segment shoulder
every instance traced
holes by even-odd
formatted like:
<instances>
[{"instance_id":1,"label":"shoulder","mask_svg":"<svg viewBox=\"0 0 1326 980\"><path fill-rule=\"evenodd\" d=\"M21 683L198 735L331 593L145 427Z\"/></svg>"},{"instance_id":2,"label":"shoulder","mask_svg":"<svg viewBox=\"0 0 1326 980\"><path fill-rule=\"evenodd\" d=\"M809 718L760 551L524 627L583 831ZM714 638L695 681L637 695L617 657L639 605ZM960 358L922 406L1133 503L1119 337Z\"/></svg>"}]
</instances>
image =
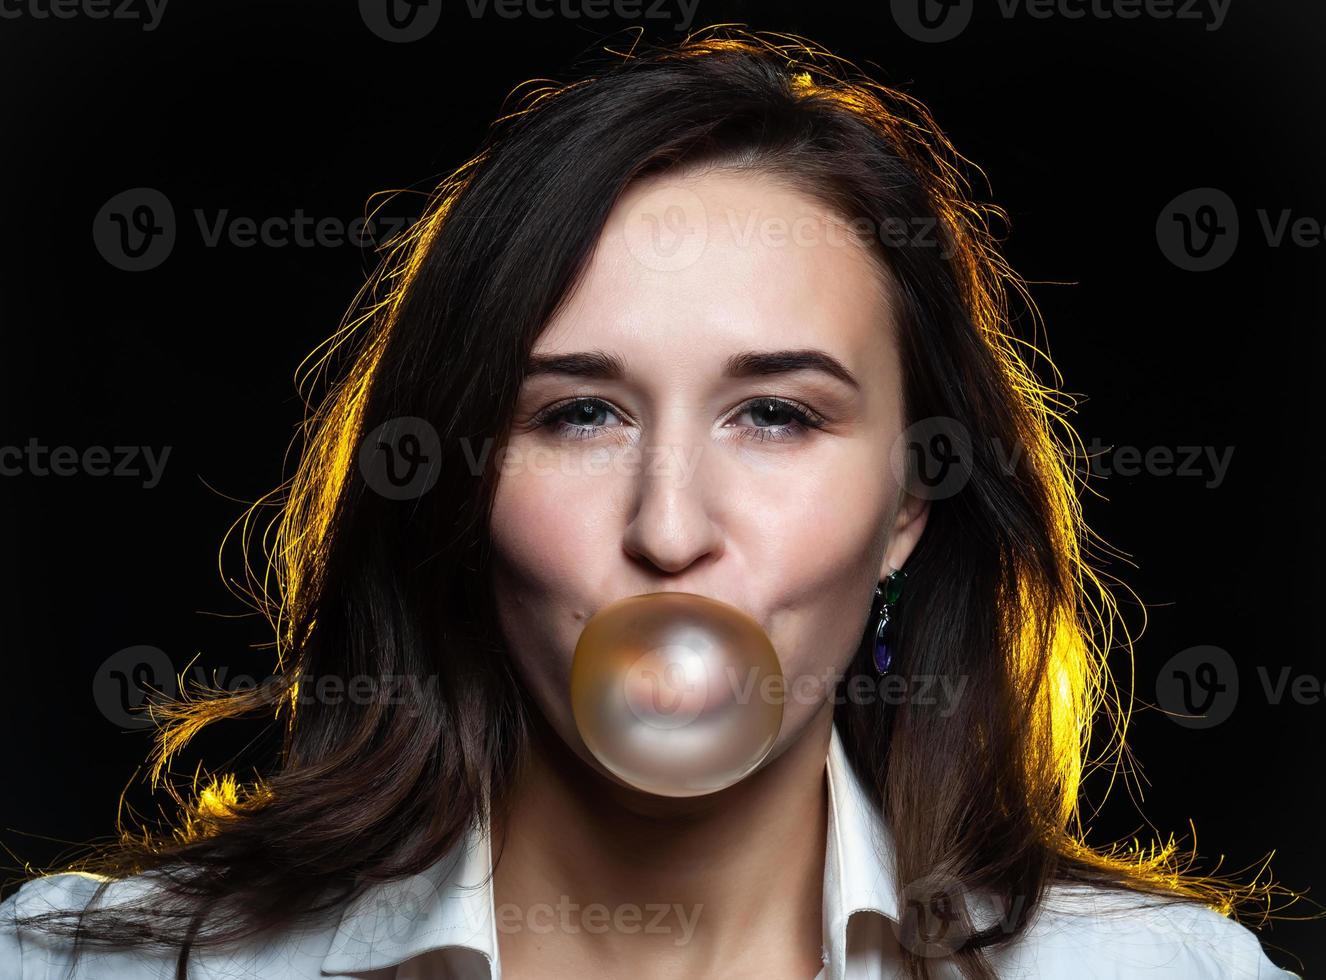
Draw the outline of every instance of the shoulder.
<instances>
[{"instance_id":1,"label":"shoulder","mask_svg":"<svg viewBox=\"0 0 1326 980\"><path fill-rule=\"evenodd\" d=\"M6 899L0 906L4 913L4 924L11 929L14 916L37 914L43 911L64 910L84 907L104 878L88 874L70 872L36 878L26 882Z\"/></svg>"},{"instance_id":2,"label":"shoulder","mask_svg":"<svg viewBox=\"0 0 1326 980\"><path fill-rule=\"evenodd\" d=\"M84 909L106 880L98 876L75 872L70 872L40 877L27 881L0 905L0 932L7 952L17 943L27 940L32 927L23 924L18 920L53 912L70 912Z\"/></svg>"},{"instance_id":3,"label":"shoulder","mask_svg":"<svg viewBox=\"0 0 1326 980\"><path fill-rule=\"evenodd\" d=\"M75 960L72 939L42 929L39 924L26 921L32 917L59 912L78 912L85 909L104 885L103 901L128 899L140 894L145 885L136 880L112 881L91 874L69 872L36 878L26 882L0 905L0 962L18 971L12 975L18 980L44 980L57 977L79 978L106 975L109 969L124 970L123 976L137 978L167 978L173 974L173 963L162 959L157 963L139 953L107 954L88 949Z\"/></svg>"},{"instance_id":4,"label":"shoulder","mask_svg":"<svg viewBox=\"0 0 1326 980\"><path fill-rule=\"evenodd\" d=\"M104 882L107 886L93 908L104 908L151 898L155 887L145 876L108 881L90 874L72 872L31 879L0 904L0 975L9 980L98 980L112 976L120 980L175 980L178 951L155 948L110 948L86 945L75 957L72 940L21 920L51 912L76 912L86 909ZM219 950L197 950L190 958L190 976L201 978L241 977L300 978L323 977L320 967L331 938L335 921L266 936Z\"/></svg>"},{"instance_id":5,"label":"shoulder","mask_svg":"<svg viewBox=\"0 0 1326 980\"><path fill-rule=\"evenodd\" d=\"M1112 977L1140 975L1179 976L1196 979L1245 978L1249 980L1293 980L1295 975L1275 965L1265 954L1255 933L1238 922L1196 902L1170 900L1151 895L1075 884L1052 884L1023 935L1007 952L1012 976L1043 976Z\"/></svg>"}]
</instances>

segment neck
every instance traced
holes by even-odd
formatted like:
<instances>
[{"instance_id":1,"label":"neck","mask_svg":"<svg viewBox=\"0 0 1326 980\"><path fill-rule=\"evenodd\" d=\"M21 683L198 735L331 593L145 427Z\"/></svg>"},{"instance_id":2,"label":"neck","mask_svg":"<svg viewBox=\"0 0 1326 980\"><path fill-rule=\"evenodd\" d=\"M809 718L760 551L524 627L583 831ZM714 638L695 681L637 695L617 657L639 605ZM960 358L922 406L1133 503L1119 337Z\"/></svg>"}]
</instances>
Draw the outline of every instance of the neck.
<instances>
[{"instance_id":1,"label":"neck","mask_svg":"<svg viewBox=\"0 0 1326 980\"><path fill-rule=\"evenodd\" d=\"M826 763L832 726L832 705L826 704L789 746L755 773L728 789L701 797L675 799L640 793L610 780L588 766L538 716L530 755L517 780L505 814L493 814L494 894L502 971L507 977L626 975L641 980L654 976L765 975L812 978L821 966L823 880L827 829Z\"/></svg>"}]
</instances>

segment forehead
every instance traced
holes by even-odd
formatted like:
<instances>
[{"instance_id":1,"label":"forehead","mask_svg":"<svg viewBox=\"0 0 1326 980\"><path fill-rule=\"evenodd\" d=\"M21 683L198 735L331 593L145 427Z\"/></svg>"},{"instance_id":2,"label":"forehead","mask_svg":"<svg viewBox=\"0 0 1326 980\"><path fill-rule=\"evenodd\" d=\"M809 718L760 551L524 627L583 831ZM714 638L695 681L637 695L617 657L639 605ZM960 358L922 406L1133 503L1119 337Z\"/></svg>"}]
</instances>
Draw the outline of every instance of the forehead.
<instances>
[{"instance_id":1,"label":"forehead","mask_svg":"<svg viewBox=\"0 0 1326 980\"><path fill-rule=\"evenodd\" d=\"M693 175L666 175L638 181L628 187L612 211L581 278L535 345L535 353L608 346L631 356L661 355L674 359L700 359L730 349L820 347L865 370L892 345L893 294L874 256L826 204L769 176L750 172L719 171Z\"/></svg>"}]
</instances>

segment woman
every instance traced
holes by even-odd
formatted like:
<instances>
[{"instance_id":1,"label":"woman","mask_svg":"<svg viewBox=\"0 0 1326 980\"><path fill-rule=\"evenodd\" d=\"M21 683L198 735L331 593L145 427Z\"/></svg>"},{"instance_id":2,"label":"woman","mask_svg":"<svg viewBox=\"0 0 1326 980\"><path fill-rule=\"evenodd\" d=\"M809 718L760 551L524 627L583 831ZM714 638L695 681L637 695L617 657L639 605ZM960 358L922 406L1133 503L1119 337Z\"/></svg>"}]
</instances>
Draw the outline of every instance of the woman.
<instances>
[{"instance_id":1,"label":"woman","mask_svg":"<svg viewBox=\"0 0 1326 980\"><path fill-rule=\"evenodd\" d=\"M1229 918L1233 891L1178 872L1172 847L1118 855L1086 847L1075 809L1092 715L1109 707L1104 663L1114 606L1091 567L1058 403L1008 332L1008 288L1027 296L999 257L951 147L920 104L845 71L826 52L722 29L595 68L577 83L535 93L448 182L374 279L367 312L332 340L346 367L317 414L276 530L280 600L269 605L282 654L282 684L166 708L156 770L205 723L270 710L284 722L284 754L257 786L219 777L187 804L175 834L126 841L91 870L29 881L5 906L4 953L22 977L107 976L635 977L1118 976L1280 976L1250 931ZM758 770L725 790L689 799L641 792L616 779L584 745L569 704L571 658L587 620L617 599L650 592L694 592L736 606L764 628L790 681L776 742Z\"/></svg>"}]
</instances>

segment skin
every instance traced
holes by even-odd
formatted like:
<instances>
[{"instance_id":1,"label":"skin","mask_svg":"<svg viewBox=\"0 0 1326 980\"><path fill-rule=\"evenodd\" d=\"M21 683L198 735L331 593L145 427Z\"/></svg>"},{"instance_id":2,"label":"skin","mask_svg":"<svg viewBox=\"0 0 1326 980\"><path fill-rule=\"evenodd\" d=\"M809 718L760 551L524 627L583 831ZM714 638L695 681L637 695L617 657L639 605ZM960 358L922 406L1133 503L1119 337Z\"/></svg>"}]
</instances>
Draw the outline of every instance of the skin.
<instances>
[{"instance_id":1,"label":"skin","mask_svg":"<svg viewBox=\"0 0 1326 980\"><path fill-rule=\"evenodd\" d=\"M640 792L615 779L583 746L570 708L570 668L579 635L594 612L619 598L652 591L686 591L714 597L745 611L765 628L788 679L845 673L865 628L875 585L906 560L925 527L926 502L903 491L890 464L890 451L904 427L893 290L881 267L823 203L766 175L711 170L650 178L630 186L611 214L588 266L535 345L534 356L601 350L621 357L627 372L621 380L533 374L520 392L492 516L492 583L508 648L537 707L534 745L506 814L493 817L494 890L503 973L508 977L653 978L761 976L809 979L820 970L822 893L827 825L826 761L832 726L832 688L820 683L817 697L787 697L779 738L759 770L725 790L699 797L671 798ZM811 348L831 354L859 381L858 389L816 369L738 378L724 377L724 360L738 352ZM813 409L820 427L803 424L785 406L750 404L770 397ZM593 902L606 906L606 930L590 931L580 913ZM686 215L688 238L668 240L677 215ZM535 416L548 407L559 411L542 425ZM554 911L530 915L540 902Z\"/></svg>"}]
</instances>

